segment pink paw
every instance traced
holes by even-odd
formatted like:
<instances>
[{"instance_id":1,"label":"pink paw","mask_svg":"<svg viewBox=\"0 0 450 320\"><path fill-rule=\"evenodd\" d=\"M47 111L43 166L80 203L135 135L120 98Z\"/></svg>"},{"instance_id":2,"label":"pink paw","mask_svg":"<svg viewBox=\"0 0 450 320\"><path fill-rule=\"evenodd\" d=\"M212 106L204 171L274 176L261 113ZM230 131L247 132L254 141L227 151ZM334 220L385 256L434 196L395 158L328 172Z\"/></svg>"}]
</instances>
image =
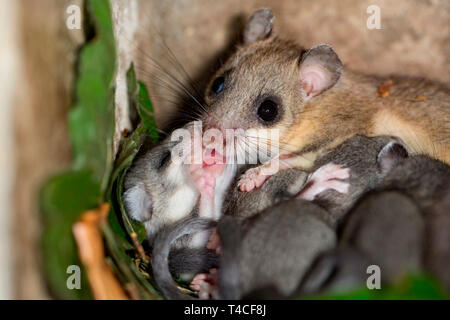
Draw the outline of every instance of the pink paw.
<instances>
[{"instance_id":1,"label":"pink paw","mask_svg":"<svg viewBox=\"0 0 450 320\"><path fill-rule=\"evenodd\" d=\"M218 297L218 273L217 269L211 269L209 274L204 273L196 275L192 281L190 285L191 289L198 292L199 299L205 300L212 299Z\"/></svg>"},{"instance_id":2,"label":"pink paw","mask_svg":"<svg viewBox=\"0 0 450 320\"><path fill-rule=\"evenodd\" d=\"M207 173L201 168L191 172L194 179L194 183L200 193L199 210L199 216L202 217L209 218L212 213L214 206L214 198L216 179L212 174Z\"/></svg>"},{"instance_id":3,"label":"pink paw","mask_svg":"<svg viewBox=\"0 0 450 320\"><path fill-rule=\"evenodd\" d=\"M339 181L350 178L350 171L348 168L344 168L338 165L330 163L321 167L314 172L308 179L306 188L300 192L297 198L301 198L310 201L314 200L317 195L324 191L331 189L344 194L348 193L349 187L349 182Z\"/></svg>"},{"instance_id":4,"label":"pink paw","mask_svg":"<svg viewBox=\"0 0 450 320\"><path fill-rule=\"evenodd\" d=\"M202 172L202 174L197 176L194 173L194 182L197 188L200 192L203 198L204 197L213 197L215 188L216 179L213 175L206 173Z\"/></svg>"},{"instance_id":5,"label":"pink paw","mask_svg":"<svg viewBox=\"0 0 450 320\"><path fill-rule=\"evenodd\" d=\"M194 162L190 165L190 173L194 183L200 194L199 209L199 216L206 218L214 218L215 214L214 196L215 196L216 179L220 177L224 170L224 164L226 159L221 155L215 152L215 150L208 150L204 149L202 156L202 163Z\"/></svg>"},{"instance_id":6,"label":"pink paw","mask_svg":"<svg viewBox=\"0 0 450 320\"><path fill-rule=\"evenodd\" d=\"M249 192L256 188L258 188L262 186L269 176L265 175L263 175L261 166L253 168L247 170L240 178L238 182L238 185L241 191L245 192Z\"/></svg>"},{"instance_id":7,"label":"pink paw","mask_svg":"<svg viewBox=\"0 0 450 320\"><path fill-rule=\"evenodd\" d=\"M214 196L214 191L216 183L216 179L223 173L224 167L224 160L223 156L218 155L213 151L205 152L203 156L201 164L197 163L192 163L190 167L190 173L197 188L200 192L202 196L210 197Z\"/></svg>"}]
</instances>

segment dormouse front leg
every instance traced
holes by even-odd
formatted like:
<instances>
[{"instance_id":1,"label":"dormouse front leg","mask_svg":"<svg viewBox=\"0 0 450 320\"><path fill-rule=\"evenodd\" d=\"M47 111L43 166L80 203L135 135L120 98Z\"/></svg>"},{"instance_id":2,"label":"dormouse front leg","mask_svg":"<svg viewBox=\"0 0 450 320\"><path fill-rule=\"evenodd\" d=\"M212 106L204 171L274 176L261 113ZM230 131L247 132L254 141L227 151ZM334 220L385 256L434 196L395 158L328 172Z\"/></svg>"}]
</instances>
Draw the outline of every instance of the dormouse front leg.
<instances>
[{"instance_id":1,"label":"dormouse front leg","mask_svg":"<svg viewBox=\"0 0 450 320\"><path fill-rule=\"evenodd\" d=\"M315 171L310 175L306 183L305 187L296 197L310 201L313 201L317 195L327 190L334 190L340 193L344 194L348 193L349 189L349 185L348 181L342 181L350 178L350 169L333 163L328 163Z\"/></svg>"},{"instance_id":2,"label":"dormouse front leg","mask_svg":"<svg viewBox=\"0 0 450 320\"><path fill-rule=\"evenodd\" d=\"M199 216L203 218L214 219L215 215L214 210L216 181L223 173L225 160L222 156L210 151L204 151L201 163L193 163L190 167L190 172L196 187L200 193L199 206Z\"/></svg>"},{"instance_id":3,"label":"dormouse front leg","mask_svg":"<svg viewBox=\"0 0 450 320\"><path fill-rule=\"evenodd\" d=\"M277 157L264 164L254 168L249 169L239 178L238 185L241 191L245 192L249 192L256 188L258 188L262 186L266 180L280 171L292 168L298 168L304 170L311 168L316 158L316 154L297 155L295 154L285 154Z\"/></svg>"}]
</instances>

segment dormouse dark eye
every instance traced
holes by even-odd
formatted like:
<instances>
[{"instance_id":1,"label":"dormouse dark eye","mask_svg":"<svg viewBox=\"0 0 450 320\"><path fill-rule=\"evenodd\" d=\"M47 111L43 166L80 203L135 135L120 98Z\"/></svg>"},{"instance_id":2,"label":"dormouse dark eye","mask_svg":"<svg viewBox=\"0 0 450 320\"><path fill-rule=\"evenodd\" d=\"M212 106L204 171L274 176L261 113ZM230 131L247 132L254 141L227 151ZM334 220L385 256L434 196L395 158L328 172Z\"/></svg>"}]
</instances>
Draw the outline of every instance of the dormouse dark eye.
<instances>
[{"instance_id":1,"label":"dormouse dark eye","mask_svg":"<svg viewBox=\"0 0 450 320\"><path fill-rule=\"evenodd\" d=\"M211 89L215 94L218 94L223 90L225 78L223 76L219 76L221 77L216 78L213 82Z\"/></svg>"},{"instance_id":2,"label":"dormouse dark eye","mask_svg":"<svg viewBox=\"0 0 450 320\"><path fill-rule=\"evenodd\" d=\"M259 118L265 122L270 122L275 120L278 114L278 104L270 99L265 99L259 106L257 112Z\"/></svg>"}]
</instances>

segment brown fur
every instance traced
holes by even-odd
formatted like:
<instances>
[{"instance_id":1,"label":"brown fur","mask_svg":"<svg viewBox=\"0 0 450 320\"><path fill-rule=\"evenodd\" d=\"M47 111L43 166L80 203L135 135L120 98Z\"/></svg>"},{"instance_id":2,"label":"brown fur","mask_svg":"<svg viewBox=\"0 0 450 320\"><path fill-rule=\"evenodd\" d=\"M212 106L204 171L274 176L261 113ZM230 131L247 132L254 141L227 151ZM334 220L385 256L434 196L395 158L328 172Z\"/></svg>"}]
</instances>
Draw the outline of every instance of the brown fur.
<instances>
[{"instance_id":1,"label":"brown fur","mask_svg":"<svg viewBox=\"0 0 450 320\"><path fill-rule=\"evenodd\" d=\"M225 90L216 96L207 91L206 99L210 107L205 118L206 127L233 128L280 128L281 153L300 153L310 152L321 154L357 134L370 136L393 135L401 138L411 153L423 153L450 164L450 90L447 85L423 79L400 77L383 78L364 75L346 69L334 87L305 102L301 93L299 82L299 63L303 50L294 43L274 36L239 48L234 56L217 72L216 76L226 74ZM281 99L281 119L269 126L258 121L256 114L256 104L259 96L274 95ZM378 86L387 79L392 79L393 83L388 96L384 98L377 96ZM417 96L426 96L424 101L416 101Z\"/></svg>"}]
</instances>

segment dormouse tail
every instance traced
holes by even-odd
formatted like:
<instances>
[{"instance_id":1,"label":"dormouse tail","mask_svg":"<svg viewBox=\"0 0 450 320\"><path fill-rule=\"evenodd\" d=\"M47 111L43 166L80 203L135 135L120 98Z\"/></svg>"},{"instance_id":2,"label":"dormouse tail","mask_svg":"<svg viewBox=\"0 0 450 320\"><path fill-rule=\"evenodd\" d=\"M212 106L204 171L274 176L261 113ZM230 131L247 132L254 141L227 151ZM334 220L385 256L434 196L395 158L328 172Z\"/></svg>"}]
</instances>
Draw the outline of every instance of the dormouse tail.
<instances>
[{"instance_id":1,"label":"dormouse tail","mask_svg":"<svg viewBox=\"0 0 450 320\"><path fill-rule=\"evenodd\" d=\"M175 241L183 236L212 229L216 224L214 221L189 217L165 229L158 234L155 239L152 254L152 258L151 262L155 280L159 288L167 299L178 300L184 300L195 299L178 289L173 279L169 269L169 257L171 246Z\"/></svg>"}]
</instances>

